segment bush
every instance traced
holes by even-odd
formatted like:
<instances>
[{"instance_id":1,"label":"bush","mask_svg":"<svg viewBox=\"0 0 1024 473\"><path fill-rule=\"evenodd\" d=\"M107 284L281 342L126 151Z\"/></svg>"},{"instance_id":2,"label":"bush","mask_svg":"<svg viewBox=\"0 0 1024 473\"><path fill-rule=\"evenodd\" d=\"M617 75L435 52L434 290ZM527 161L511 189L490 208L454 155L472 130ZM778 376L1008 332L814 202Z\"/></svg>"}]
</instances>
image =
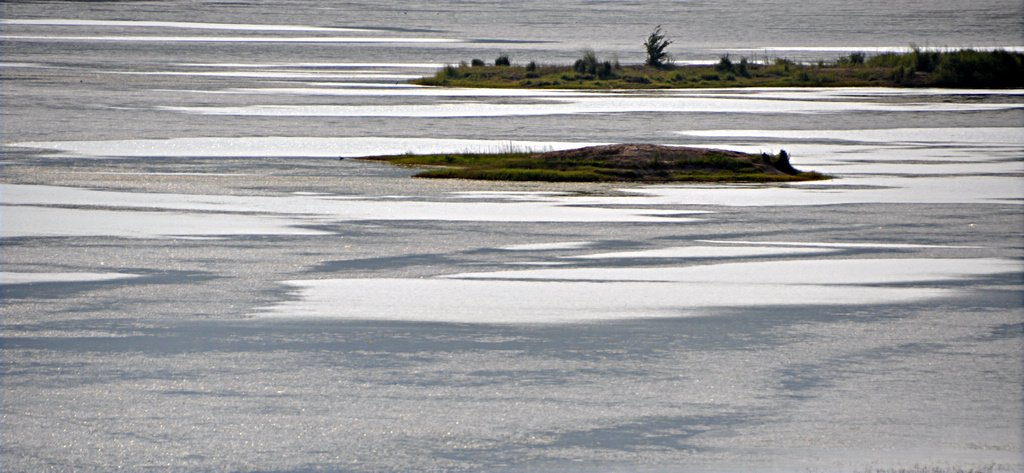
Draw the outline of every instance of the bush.
<instances>
[{"instance_id":1,"label":"bush","mask_svg":"<svg viewBox=\"0 0 1024 473\"><path fill-rule=\"evenodd\" d=\"M752 77L748 70L748 61L744 56L741 60L737 68L737 73L741 76L748 78Z\"/></svg>"},{"instance_id":2,"label":"bush","mask_svg":"<svg viewBox=\"0 0 1024 473\"><path fill-rule=\"evenodd\" d=\"M1024 76L1024 54L1015 54L1000 50L989 52L981 52L967 49L940 55L935 62L934 70L936 82L941 85L960 87L1019 87Z\"/></svg>"},{"instance_id":3,"label":"bush","mask_svg":"<svg viewBox=\"0 0 1024 473\"><path fill-rule=\"evenodd\" d=\"M484 61L483 60L475 58L471 60L471 66L474 67L482 67L486 65Z\"/></svg>"},{"instance_id":4,"label":"bush","mask_svg":"<svg viewBox=\"0 0 1024 473\"><path fill-rule=\"evenodd\" d=\"M915 71L928 72L933 72L938 61L938 52L929 52L923 51L915 45L911 45L912 52L911 55L914 65Z\"/></svg>"},{"instance_id":5,"label":"bush","mask_svg":"<svg viewBox=\"0 0 1024 473\"><path fill-rule=\"evenodd\" d=\"M597 74L599 63L598 57L594 51L590 49L586 49L582 51L582 57L575 62L573 67L574 71L583 74Z\"/></svg>"},{"instance_id":6,"label":"bush","mask_svg":"<svg viewBox=\"0 0 1024 473\"><path fill-rule=\"evenodd\" d=\"M536 71L537 66L535 62L533 61L532 61L526 65L525 68L526 72L532 72Z\"/></svg>"},{"instance_id":7,"label":"bush","mask_svg":"<svg viewBox=\"0 0 1024 473\"><path fill-rule=\"evenodd\" d=\"M511 64L509 56L505 54L503 54L497 57L495 61L495 66L511 66Z\"/></svg>"},{"instance_id":8,"label":"bush","mask_svg":"<svg viewBox=\"0 0 1024 473\"><path fill-rule=\"evenodd\" d=\"M660 24L649 36L647 40L644 44L647 56L645 64L654 67L664 67L668 59L668 55L664 50L673 42L665 39L665 35L661 31Z\"/></svg>"},{"instance_id":9,"label":"bush","mask_svg":"<svg viewBox=\"0 0 1024 473\"><path fill-rule=\"evenodd\" d=\"M452 79L457 79L462 77L462 73L458 67L451 65L446 65L443 70L443 78Z\"/></svg>"},{"instance_id":10,"label":"bush","mask_svg":"<svg viewBox=\"0 0 1024 473\"><path fill-rule=\"evenodd\" d=\"M799 174L799 171L792 167L788 153L785 150L781 150L775 157L770 158L772 166L783 173L791 175Z\"/></svg>"},{"instance_id":11,"label":"bush","mask_svg":"<svg viewBox=\"0 0 1024 473\"><path fill-rule=\"evenodd\" d=\"M716 71L721 72L733 72L733 65L728 55L726 55L721 57L719 63L715 67Z\"/></svg>"}]
</instances>

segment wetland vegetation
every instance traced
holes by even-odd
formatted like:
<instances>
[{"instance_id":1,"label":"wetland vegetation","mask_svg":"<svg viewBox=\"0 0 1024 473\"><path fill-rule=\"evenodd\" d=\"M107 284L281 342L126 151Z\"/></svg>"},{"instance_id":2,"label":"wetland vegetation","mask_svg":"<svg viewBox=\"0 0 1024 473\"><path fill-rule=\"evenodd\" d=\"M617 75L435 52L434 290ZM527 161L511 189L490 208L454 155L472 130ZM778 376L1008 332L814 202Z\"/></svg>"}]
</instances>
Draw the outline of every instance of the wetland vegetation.
<instances>
[{"instance_id":1,"label":"wetland vegetation","mask_svg":"<svg viewBox=\"0 0 1024 473\"><path fill-rule=\"evenodd\" d=\"M620 144L588 147L570 150L535 153L511 149L494 153L465 153L422 155L411 154L368 158L398 165L427 168L415 176L426 178L454 178L484 180L569 182L640 182L653 183L676 182L790 182L825 179L829 177L813 172L802 172L793 168L785 151L772 155L765 153L757 155L721 150L639 144Z\"/></svg>"},{"instance_id":2,"label":"wetland vegetation","mask_svg":"<svg viewBox=\"0 0 1024 473\"><path fill-rule=\"evenodd\" d=\"M857 52L832 60L803 63L781 58L755 60L721 55L716 64L676 66L671 63L665 50L670 43L657 28L644 44L648 59L643 65L621 65L617 59L603 60L592 50L584 50L574 65L513 64L508 55L502 55L491 66L479 59L446 66L434 75L412 81L420 85L455 87L500 88L611 89L708 88L745 87L933 87L956 88L1024 88L1024 54L1002 50L986 51L967 49L943 51L930 51L915 47L904 53L889 52L873 55Z\"/></svg>"}]
</instances>

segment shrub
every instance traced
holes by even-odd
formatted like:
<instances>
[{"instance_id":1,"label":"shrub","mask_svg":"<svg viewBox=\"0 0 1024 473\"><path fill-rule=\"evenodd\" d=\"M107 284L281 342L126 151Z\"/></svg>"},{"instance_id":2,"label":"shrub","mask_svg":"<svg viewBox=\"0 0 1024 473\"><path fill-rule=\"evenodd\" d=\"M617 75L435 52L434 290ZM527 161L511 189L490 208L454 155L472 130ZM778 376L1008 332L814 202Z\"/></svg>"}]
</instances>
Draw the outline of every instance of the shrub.
<instances>
[{"instance_id":1,"label":"shrub","mask_svg":"<svg viewBox=\"0 0 1024 473\"><path fill-rule=\"evenodd\" d=\"M654 67L661 67L665 66L668 59L668 55L664 50L673 42L665 39L665 35L661 31L660 24L649 36L644 44L647 56L645 64Z\"/></svg>"},{"instance_id":2,"label":"shrub","mask_svg":"<svg viewBox=\"0 0 1024 473\"><path fill-rule=\"evenodd\" d=\"M499 56L498 56L495 61L495 66L511 66L510 58L507 54L503 54Z\"/></svg>"},{"instance_id":3,"label":"shrub","mask_svg":"<svg viewBox=\"0 0 1024 473\"><path fill-rule=\"evenodd\" d=\"M475 58L471 60L471 66L474 67L481 67L485 66L485 62L483 60Z\"/></svg>"},{"instance_id":4,"label":"shrub","mask_svg":"<svg viewBox=\"0 0 1024 473\"><path fill-rule=\"evenodd\" d=\"M533 61L532 61L526 65L525 68L526 72L532 72L536 71L537 66L535 62Z\"/></svg>"},{"instance_id":5,"label":"shrub","mask_svg":"<svg viewBox=\"0 0 1024 473\"><path fill-rule=\"evenodd\" d=\"M444 67L443 72L443 78L453 79L457 79L463 76L458 67L449 64Z\"/></svg>"},{"instance_id":6,"label":"shrub","mask_svg":"<svg viewBox=\"0 0 1024 473\"><path fill-rule=\"evenodd\" d=\"M752 77L748 70L748 63L747 58L743 57L740 62L737 69L737 73L741 76L748 78Z\"/></svg>"},{"instance_id":7,"label":"shrub","mask_svg":"<svg viewBox=\"0 0 1024 473\"><path fill-rule=\"evenodd\" d=\"M588 74L597 74L598 70L599 62L597 55L592 49L586 49L582 51L582 57L575 62L573 68L575 72Z\"/></svg>"},{"instance_id":8,"label":"shrub","mask_svg":"<svg viewBox=\"0 0 1024 473\"><path fill-rule=\"evenodd\" d=\"M733 65L728 55L723 55L720 59L719 63L715 67L716 71L721 72L733 72Z\"/></svg>"},{"instance_id":9,"label":"shrub","mask_svg":"<svg viewBox=\"0 0 1024 473\"><path fill-rule=\"evenodd\" d=\"M912 50L911 55L915 70L923 72L933 72L938 61L938 52L929 52L923 51L915 45L911 45Z\"/></svg>"},{"instance_id":10,"label":"shrub","mask_svg":"<svg viewBox=\"0 0 1024 473\"><path fill-rule=\"evenodd\" d=\"M793 175L799 174L799 171L792 167L788 153L784 150L781 150L775 157L771 158L771 165L778 170L786 174Z\"/></svg>"},{"instance_id":11,"label":"shrub","mask_svg":"<svg viewBox=\"0 0 1024 473\"><path fill-rule=\"evenodd\" d=\"M1024 76L1024 54L1015 54L1000 50L989 52L981 52L968 49L944 54L937 57L934 71L936 82L942 85L961 87L1019 87Z\"/></svg>"}]
</instances>

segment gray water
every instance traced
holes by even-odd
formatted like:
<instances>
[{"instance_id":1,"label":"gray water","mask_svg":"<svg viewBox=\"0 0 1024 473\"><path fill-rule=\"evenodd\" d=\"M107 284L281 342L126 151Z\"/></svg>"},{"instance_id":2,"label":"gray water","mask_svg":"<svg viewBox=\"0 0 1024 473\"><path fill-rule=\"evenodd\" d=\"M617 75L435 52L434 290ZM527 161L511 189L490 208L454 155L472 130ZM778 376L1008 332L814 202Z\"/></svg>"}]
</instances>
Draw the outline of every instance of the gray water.
<instances>
[{"instance_id":1,"label":"gray water","mask_svg":"<svg viewBox=\"0 0 1024 473\"><path fill-rule=\"evenodd\" d=\"M0 216L3 346L1 468L6 471L965 471L1024 471L1024 312L1021 231L1024 226L1024 91L819 89L606 92L438 90L405 84L448 64L509 54L514 62L570 63L586 48L624 63L642 62L641 41L659 24L675 42L669 49L678 63L715 62L720 56L814 60L918 46L1023 49L1020 1L946 2L540 2L138 2L2 2ZM796 167L833 174L831 181L789 186L494 183L411 179L412 170L346 158L405 152L564 148L615 141L710 146L754 152L788 150Z\"/></svg>"}]
</instances>

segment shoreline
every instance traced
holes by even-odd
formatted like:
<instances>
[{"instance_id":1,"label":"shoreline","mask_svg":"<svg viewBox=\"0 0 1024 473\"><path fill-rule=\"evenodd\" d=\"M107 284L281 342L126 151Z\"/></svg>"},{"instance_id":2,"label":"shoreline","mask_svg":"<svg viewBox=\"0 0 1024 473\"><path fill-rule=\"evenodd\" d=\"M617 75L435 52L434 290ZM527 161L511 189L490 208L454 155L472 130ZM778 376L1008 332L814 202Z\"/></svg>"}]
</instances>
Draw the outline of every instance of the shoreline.
<instances>
[{"instance_id":1,"label":"shoreline","mask_svg":"<svg viewBox=\"0 0 1024 473\"><path fill-rule=\"evenodd\" d=\"M815 63L803 63L781 58L751 62L745 57L736 60L728 55L722 56L716 64L682 65L621 65L616 61L601 61L592 51L588 51L573 65L512 64L506 55L500 56L491 66L479 59L446 66L433 76L412 80L412 84L428 86L479 88L564 89L668 89L822 87L970 88L993 89L1024 88L1024 53L1003 50L977 51L971 49L937 52L914 48L908 53L885 53L869 56L858 51L831 61L819 60Z\"/></svg>"}]
</instances>

